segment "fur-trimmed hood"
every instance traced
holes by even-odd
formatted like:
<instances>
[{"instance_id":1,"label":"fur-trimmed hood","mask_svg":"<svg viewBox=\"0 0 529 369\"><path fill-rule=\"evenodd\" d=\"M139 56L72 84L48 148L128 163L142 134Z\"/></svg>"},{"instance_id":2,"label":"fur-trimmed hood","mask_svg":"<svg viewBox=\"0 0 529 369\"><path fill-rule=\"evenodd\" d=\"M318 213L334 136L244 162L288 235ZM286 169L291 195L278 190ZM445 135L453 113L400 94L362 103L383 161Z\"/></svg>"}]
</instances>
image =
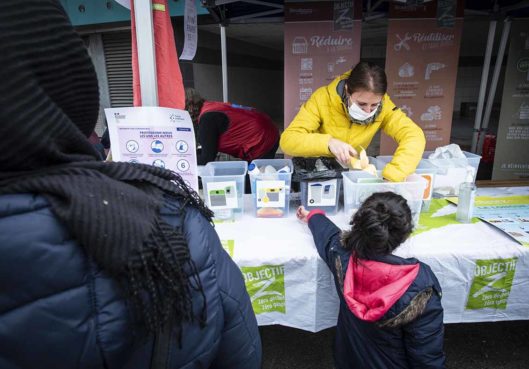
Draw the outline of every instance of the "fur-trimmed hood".
<instances>
[{"instance_id":1,"label":"fur-trimmed hood","mask_svg":"<svg viewBox=\"0 0 529 369\"><path fill-rule=\"evenodd\" d=\"M349 309L357 318L369 322L374 322L381 327L393 328L410 323L422 314L433 293L440 294L440 288L438 289L434 280L422 287L417 291L413 291L417 286L412 286L421 271L421 264L415 259L403 259L391 255L383 256L376 260L355 260L351 257L348 263L343 284L343 293L345 301Z\"/></svg>"}]
</instances>

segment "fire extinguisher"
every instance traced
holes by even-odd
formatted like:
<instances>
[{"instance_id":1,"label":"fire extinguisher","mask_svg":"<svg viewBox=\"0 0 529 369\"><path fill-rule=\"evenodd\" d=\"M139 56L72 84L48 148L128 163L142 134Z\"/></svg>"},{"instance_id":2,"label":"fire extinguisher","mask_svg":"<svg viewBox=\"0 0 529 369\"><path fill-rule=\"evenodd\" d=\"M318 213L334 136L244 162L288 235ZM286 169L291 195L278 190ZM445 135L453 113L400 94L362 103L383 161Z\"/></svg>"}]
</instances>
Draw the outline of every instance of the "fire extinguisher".
<instances>
[{"instance_id":1,"label":"fire extinguisher","mask_svg":"<svg viewBox=\"0 0 529 369\"><path fill-rule=\"evenodd\" d=\"M488 134L487 134L484 139L482 151L482 157L481 161L488 164L492 164L494 161L495 150L496 144L496 135Z\"/></svg>"}]
</instances>

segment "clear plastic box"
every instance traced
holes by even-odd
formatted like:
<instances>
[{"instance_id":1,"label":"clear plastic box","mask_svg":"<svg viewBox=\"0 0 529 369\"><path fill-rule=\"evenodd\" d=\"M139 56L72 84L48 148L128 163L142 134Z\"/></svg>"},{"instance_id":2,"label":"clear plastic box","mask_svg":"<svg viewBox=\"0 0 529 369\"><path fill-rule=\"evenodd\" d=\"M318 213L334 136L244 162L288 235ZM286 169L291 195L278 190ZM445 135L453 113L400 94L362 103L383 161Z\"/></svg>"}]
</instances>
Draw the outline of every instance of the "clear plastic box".
<instances>
[{"instance_id":1,"label":"clear plastic box","mask_svg":"<svg viewBox=\"0 0 529 369\"><path fill-rule=\"evenodd\" d=\"M414 173L421 175L427 182L427 186L424 193L423 198L423 202L421 210L423 212L427 212L430 206L432 194L434 189L435 178L437 174L438 168L434 165L427 159L421 159ZM393 158L393 156L376 156L377 163L375 164L378 170L382 170Z\"/></svg>"},{"instance_id":2,"label":"clear plastic box","mask_svg":"<svg viewBox=\"0 0 529 369\"><path fill-rule=\"evenodd\" d=\"M289 211L291 180L293 169L293 164L291 159L257 159L252 161L255 166L261 170L257 175L249 171L249 176L251 185L252 199L256 217L273 218L288 217ZM275 169L276 173L263 173L263 170L269 165Z\"/></svg>"},{"instance_id":3,"label":"clear plastic box","mask_svg":"<svg viewBox=\"0 0 529 369\"><path fill-rule=\"evenodd\" d=\"M414 224L418 225L422 204L423 194L426 187L426 180L419 175L413 175L409 176L406 182L380 182L382 183L368 182L376 180L376 177L364 171L351 171L347 172L343 172L344 202L344 213L349 219L361 205L371 194L379 192L393 192L401 195L406 199L411 210ZM379 178L381 173L379 172Z\"/></svg>"},{"instance_id":4,"label":"clear plastic box","mask_svg":"<svg viewBox=\"0 0 529 369\"><path fill-rule=\"evenodd\" d=\"M436 173L437 171L437 167L430 162L429 160L425 159L421 159L416 169L416 173L420 173L430 171ZM376 162L374 163L378 171L379 170L383 170L386 165L394 158L390 155L386 156L381 155L376 157Z\"/></svg>"},{"instance_id":5,"label":"clear plastic box","mask_svg":"<svg viewBox=\"0 0 529 369\"><path fill-rule=\"evenodd\" d=\"M481 158L481 156L479 155L463 151L463 153L466 157L466 159L428 159L428 157L433 151L428 151L423 154L424 159L438 168L434 185L434 192L444 196L457 196L459 191L459 185L467 179L467 166L471 166L474 170L473 177L473 181L475 181Z\"/></svg>"},{"instance_id":6,"label":"clear plastic box","mask_svg":"<svg viewBox=\"0 0 529 369\"><path fill-rule=\"evenodd\" d=\"M203 196L208 207L214 212L216 220L236 220L242 216L244 207L244 193L245 177L248 165L246 161L224 161L220 162L209 162L201 171L201 176L203 188Z\"/></svg>"}]
</instances>

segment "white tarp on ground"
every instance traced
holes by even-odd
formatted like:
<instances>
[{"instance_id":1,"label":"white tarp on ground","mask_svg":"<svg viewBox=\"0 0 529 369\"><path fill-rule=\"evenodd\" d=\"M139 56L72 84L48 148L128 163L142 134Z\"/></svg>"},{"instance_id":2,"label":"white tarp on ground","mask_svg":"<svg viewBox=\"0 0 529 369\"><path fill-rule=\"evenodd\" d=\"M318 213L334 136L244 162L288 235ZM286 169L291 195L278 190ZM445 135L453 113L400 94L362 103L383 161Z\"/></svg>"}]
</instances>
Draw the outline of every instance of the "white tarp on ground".
<instances>
[{"instance_id":1,"label":"white tarp on ground","mask_svg":"<svg viewBox=\"0 0 529 369\"><path fill-rule=\"evenodd\" d=\"M254 217L251 205L251 196L246 195L245 213L241 220L231 223L216 224L217 233L243 272L259 325L279 324L315 332L336 325L338 300L329 270L318 256L308 227L294 218L295 207L291 207L291 214L288 218L268 219ZM520 245L496 229L482 222L471 224L452 224L428 230L414 236L398 249L396 254L405 257L415 257L431 266L443 287L444 322L450 323L529 319L529 248ZM342 228L348 227L345 217L341 212L331 218ZM529 187L516 189L516 194L529 195ZM454 212L448 204L439 214ZM484 190L477 194L489 195L499 190ZM504 197L510 190L502 189L501 193Z\"/></svg>"}]
</instances>

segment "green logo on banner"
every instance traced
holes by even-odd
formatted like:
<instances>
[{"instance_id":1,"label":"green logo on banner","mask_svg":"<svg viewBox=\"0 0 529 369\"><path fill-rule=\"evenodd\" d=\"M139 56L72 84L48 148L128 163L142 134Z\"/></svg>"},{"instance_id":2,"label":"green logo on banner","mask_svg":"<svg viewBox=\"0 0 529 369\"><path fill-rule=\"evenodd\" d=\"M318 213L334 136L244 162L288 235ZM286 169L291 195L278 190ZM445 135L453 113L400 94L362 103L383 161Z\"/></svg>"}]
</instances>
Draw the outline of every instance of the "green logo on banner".
<instances>
[{"instance_id":1,"label":"green logo on banner","mask_svg":"<svg viewBox=\"0 0 529 369\"><path fill-rule=\"evenodd\" d=\"M284 271L284 265L265 265L257 267L240 267L245 280L247 290L250 296L254 312L257 314L272 312L286 313L285 300Z\"/></svg>"},{"instance_id":2,"label":"green logo on banner","mask_svg":"<svg viewBox=\"0 0 529 369\"><path fill-rule=\"evenodd\" d=\"M517 258L512 258L508 259L477 260L473 280L467 302L466 309L481 309L485 308L504 309L507 307L507 300L509 296L513 281L516 266Z\"/></svg>"},{"instance_id":3,"label":"green logo on banner","mask_svg":"<svg viewBox=\"0 0 529 369\"><path fill-rule=\"evenodd\" d=\"M223 248L229 255L229 256L233 258L234 250L234 240L221 240L221 244Z\"/></svg>"}]
</instances>

